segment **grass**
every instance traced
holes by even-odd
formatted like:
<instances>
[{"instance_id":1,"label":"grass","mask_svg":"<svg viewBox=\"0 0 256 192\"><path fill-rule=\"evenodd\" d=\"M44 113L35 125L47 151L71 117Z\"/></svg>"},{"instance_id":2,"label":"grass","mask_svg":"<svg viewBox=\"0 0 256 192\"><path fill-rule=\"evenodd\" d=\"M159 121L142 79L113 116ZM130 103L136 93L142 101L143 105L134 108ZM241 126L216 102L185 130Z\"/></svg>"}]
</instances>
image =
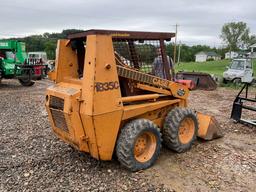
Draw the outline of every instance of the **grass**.
<instances>
[{"instance_id":1,"label":"grass","mask_svg":"<svg viewBox=\"0 0 256 192\"><path fill-rule=\"evenodd\" d=\"M203 72L216 75L217 76L222 77L222 75L226 68L226 66L228 66L230 62L229 60L219 60L221 61L216 61L198 62L191 62L176 64L175 69L176 72L180 71L184 71L193 72L191 71L199 72ZM256 60L255 58L253 62L254 70L254 76L256 73Z\"/></svg>"}]
</instances>

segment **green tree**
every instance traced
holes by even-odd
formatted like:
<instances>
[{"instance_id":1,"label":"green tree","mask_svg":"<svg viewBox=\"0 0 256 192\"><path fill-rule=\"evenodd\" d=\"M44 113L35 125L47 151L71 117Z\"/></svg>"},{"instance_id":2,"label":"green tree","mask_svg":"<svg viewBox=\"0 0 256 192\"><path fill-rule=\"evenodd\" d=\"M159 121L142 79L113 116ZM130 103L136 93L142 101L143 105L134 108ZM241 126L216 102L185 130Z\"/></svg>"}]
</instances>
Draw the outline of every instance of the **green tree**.
<instances>
[{"instance_id":1,"label":"green tree","mask_svg":"<svg viewBox=\"0 0 256 192\"><path fill-rule=\"evenodd\" d=\"M190 46L183 44L182 43L180 50L180 61L183 62L187 62L194 61L195 59L195 54L201 51L215 51L215 50L208 46L204 45L198 45ZM171 57L173 57L173 49L174 45L173 44L169 44L166 46L167 54ZM178 44L177 46L179 46Z\"/></svg>"},{"instance_id":2,"label":"green tree","mask_svg":"<svg viewBox=\"0 0 256 192\"><path fill-rule=\"evenodd\" d=\"M232 51L237 51L241 45L246 45L250 44L251 36L250 38L249 32L250 32L249 28L246 23L242 22L229 22L231 23L226 23L222 28L221 34L220 36L223 40L228 46L231 52Z\"/></svg>"},{"instance_id":3,"label":"green tree","mask_svg":"<svg viewBox=\"0 0 256 192\"><path fill-rule=\"evenodd\" d=\"M154 45L150 44L145 44L141 45L139 44L135 46L136 50L137 53L140 61L148 64L153 63L154 59L157 55L156 54L156 47Z\"/></svg>"},{"instance_id":4,"label":"green tree","mask_svg":"<svg viewBox=\"0 0 256 192\"><path fill-rule=\"evenodd\" d=\"M252 35L249 37L248 44L249 46L255 44L256 42L256 35Z\"/></svg>"},{"instance_id":5,"label":"green tree","mask_svg":"<svg viewBox=\"0 0 256 192\"><path fill-rule=\"evenodd\" d=\"M50 41L46 41L44 45L45 49L44 47L44 50L47 54L48 59L55 59L56 42L57 41L53 41L54 40Z\"/></svg>"}]
</instances>

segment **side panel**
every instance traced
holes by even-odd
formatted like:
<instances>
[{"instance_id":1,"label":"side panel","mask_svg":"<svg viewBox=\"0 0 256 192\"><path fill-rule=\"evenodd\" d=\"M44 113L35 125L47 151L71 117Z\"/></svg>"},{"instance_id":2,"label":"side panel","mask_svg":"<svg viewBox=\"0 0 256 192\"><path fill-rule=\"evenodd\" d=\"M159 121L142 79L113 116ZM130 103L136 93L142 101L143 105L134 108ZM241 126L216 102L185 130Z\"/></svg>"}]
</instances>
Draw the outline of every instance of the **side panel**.
<instances>
[{"instance_id":1,"label":"side panel","mask_svg":"<svg viewBox=\"0 0 256 192\"><path fill-rule=\"evenodd\" d=\"M20 63L24 63L25 61L26 58L27 60L27 56L25 47L25 43L23 42L17 42L17 49L16 58L16 62Z\"/></svg>"},{"instance_id":2,"label":"side panel","mask_svg":"<svg viewBox=\"0 0 256 192\"><path fill-rule=\"evenodd\" d=\"M87 35L87 41L84 77L82 85L82 100L85 101L81 103L81 115L84 126L89 136L89 143L96 144L97 148L95 149L94 145L90 148L90 152L93 157L104 160L111 160L119 128L122 114L123 105L118 101L121 97L117 72L112 41L112 37L107 35ZM98 150L98 154L95 153L96 149ZM91 123L88 123L90 118Z\"/></svg>"},{"instance_id":3,"label":"side panel","mask_svg":"<svg viewBox=\"0 0 256 192\"><path fill-rule=\"evenodd\" d=\"M93 101L94 91L94 79L96 60L96 37L97 36L93 35L87 37L87 43L85 56L83 80L82 81L82 89L80 109L80 113L81 119L87 135L88 137L89 151L92 157L99 159L96 136L95 135L95 129L93 119L93 105L94 99Z\"/></svg>"},{"instance_id":4,"label":"side panel","mask_svg":"<svg viewBox=\"0 0 256 192\"><path fill-rule=\"evenodd\" d=\"M118 110L123 110L122 104L119 99L121 98L121 94L116 65L116 61L115 61L113 45L111 36L103 36L97 35L97 40L96 59L97 57L95 73L94 92L94 115L112 112Z\"/></svg>"},{"instance_id":5,"label":"side panel","mask_svg":"<svg viewBox=\"0 0 256 192\"><path fill-rule=\"evenodd\" d=\"M87 139L86 141L87 136L84 130L80 117L79 110L80 106L79 103L79 99L81 94L80 87L76 85L65 83L59 83L59 84L48 88L47 91L46 107L51 124L54 131L58 137L82 151L88 152Z\"/></svg>"},{"instance_id":6,"label":"side panel","mask_svg":"<svg viewBox=\"0 0 256 192\"><path fill-rule=\"evenodd\" d=\"M120 121L122 114L120 111L116 111L110 113L99 115L94 116L94 123L96 134L97 144L99 152L100 159L103 160L110 160L112 159L112 155L114 151L116 141L120 125Z\"/></svg>"},{"instance_id":7,"label":"side panel","mask_svg":"<svg viewBox=\"0 0 256 192\"><path fill-rule=\"evenodd\" d=\"M71 46L68 40L58 40L57 48L56 63L55 70L56 68L56 83L60 82L64 82L64 78L70 77L68 78L78 78L78 74L77 71L78 67L77 58L76 52L72 50Z\"/></svg>"}]
</instances>

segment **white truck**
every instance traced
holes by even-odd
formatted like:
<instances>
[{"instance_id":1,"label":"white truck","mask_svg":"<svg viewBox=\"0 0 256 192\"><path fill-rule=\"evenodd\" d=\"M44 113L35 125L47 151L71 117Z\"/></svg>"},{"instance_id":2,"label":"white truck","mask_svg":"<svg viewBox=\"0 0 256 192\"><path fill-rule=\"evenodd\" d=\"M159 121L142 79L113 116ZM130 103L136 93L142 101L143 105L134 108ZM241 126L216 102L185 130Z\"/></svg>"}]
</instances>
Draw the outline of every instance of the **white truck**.
<instances>
[{"instance_id":1,"label":"white truck","mask_svg":"<svg viewBox=\"0 0 256 192\"><path fill-rule=\"evenodd\" d=\"M223 81L224 83L231 82L238 83L243 82L247 82L249 83L253 81L253 68L252 59L248 58L235 58L237 59L233 59L230 65L228 66L226 71L224 71L223 76Z\"/></svg>"}]
</instances>

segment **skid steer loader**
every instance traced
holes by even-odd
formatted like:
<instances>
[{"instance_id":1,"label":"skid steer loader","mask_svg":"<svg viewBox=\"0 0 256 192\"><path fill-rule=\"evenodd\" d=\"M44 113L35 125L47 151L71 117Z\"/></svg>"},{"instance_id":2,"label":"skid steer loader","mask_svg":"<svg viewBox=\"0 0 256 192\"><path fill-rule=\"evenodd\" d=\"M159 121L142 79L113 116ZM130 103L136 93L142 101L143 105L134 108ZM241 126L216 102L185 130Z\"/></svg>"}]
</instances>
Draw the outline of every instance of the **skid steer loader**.
<instances>
[{"instance_id":1,"label":"skid steer loader","mask_svg":"<svg viewBox=\"0 0 256 192\"><path fill-rule=\"evenodd\" d=\"M194 111L188 108L188 100L189 91L186 86L174 82L170 72L169 58L166 54L165 45L175 34L171 33L91 30L70 35L68 39L58 41L55 71L51 75L56 84L47 89L46 98L46 107L54 133L62 140L81 151L90 153L91 156L99 160L111 160L114 152L122 165L132 171L136 171L150 167L159 156L162 142L170 149L179 152L184 152L190 148L197 136L210 140L219 136L219 131L214 118Z\"/></svg>"}]
</instances>

